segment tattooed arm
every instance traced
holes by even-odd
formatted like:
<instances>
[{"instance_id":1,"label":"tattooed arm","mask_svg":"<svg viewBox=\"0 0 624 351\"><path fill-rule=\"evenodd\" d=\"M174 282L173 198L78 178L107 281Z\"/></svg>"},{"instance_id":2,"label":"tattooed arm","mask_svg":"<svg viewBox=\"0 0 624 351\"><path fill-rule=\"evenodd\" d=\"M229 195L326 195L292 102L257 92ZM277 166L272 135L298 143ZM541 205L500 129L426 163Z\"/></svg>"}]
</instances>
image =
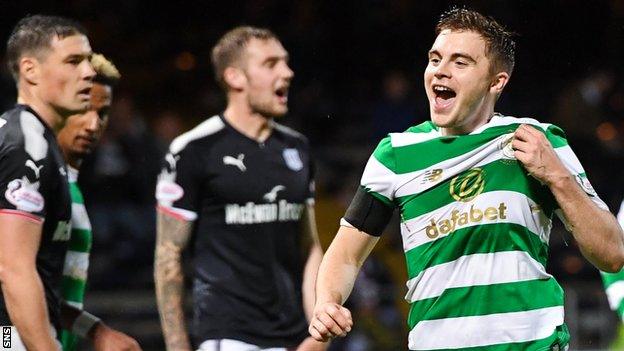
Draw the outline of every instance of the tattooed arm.
<instances>
[{"instance_id":1,"label":"tattooed arm","mask_svg":"<svg viewBox=\"0 0 624 351\"><path fill-rule=\"evenodd\" d=\"M184 287L184 276L182 268L181 253L188 243L191 233L192 223L176 217L163 211L158 211L157 228L157 238L154 269L157 301L167 351L190 351L191 347L186 326L183 307Z\"/></svg>"}]
</instances>

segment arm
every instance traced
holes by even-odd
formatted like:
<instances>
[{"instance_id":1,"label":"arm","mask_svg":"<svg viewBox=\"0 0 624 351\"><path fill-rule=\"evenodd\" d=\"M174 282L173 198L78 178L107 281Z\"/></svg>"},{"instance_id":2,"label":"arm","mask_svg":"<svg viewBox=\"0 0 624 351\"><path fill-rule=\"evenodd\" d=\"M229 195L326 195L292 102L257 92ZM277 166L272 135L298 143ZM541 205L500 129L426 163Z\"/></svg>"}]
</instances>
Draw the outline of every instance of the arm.
<instances>
[{"instance_id":1,"label":"arm","mask_svg":"<svg viewBox=\"0 0 624 351\"><path fill-rule=\"evenodd\" d=\"M318 273L316 289L317 299L309 329L310 334L317 340L325 341L333 337L346 335L351 329L353 323L350 311L342 306L351 292L358 273L364 261L369 255L379 238L353 228L345 226L341 226L322 260Z\"/></svg>"},{"instance_id":2,"label":"arm","mask_svg":"<svg viewBox=\"0 0 624 351\"><path fill-rule=\"evenodd\" d=\"M315 217L314 206L310 204L305 207L302 221L304 237L309 244L308 255L305 265L303 275L302 291L304 312L308 321L310 321L312 316L315 300L315 286L318 270L323 256L323 252L319 240ZM319 351L326 350L329 345L315 340L309 336L298 346L297 351Z\"/></svg>"},{"instance_id":3,"label":"arm","mask_svg":"<svg viewBox=\"0 0 624 351\"><path fill-rule=\"evenodd\" d=\"M0 279L2 291L9 315L27 349L32 350L57 350L58 346L50 331L50 324L44 290L36 266L36 258L42 234L42 223L15 214L0 214Z\"/></svg>"},{"instance_id":4,"label":"arm","mask_svg":"<svg viewBox=\"0 0 624 351\"><path fill-rule=\"evenodd\" d=\"M167 350L192 350L187 332L183 307L184 285L184 275L181 260L181 253L188 243L190 237L192 222L177 218L163 211L158 211L157 220L157 236L154 269L157 302Z\"/></svg>"},{"instance_id":5,"label":"arm","mask_svg":"<svg viewBox=\"0 0 624 351\"><path fill-rule=\"evenodd\" d=\"M512 144L515 151L515 156L534 177L549 187L566 219L569 229L578 243L580 249L584 256L594 265L601 270L609 272L618 272L624 264L624 235L621 228L611 213L598 207L576 182L573 176L558 157L550 143L542 133L531 127L524 125L516 130Z\"/></svg>"},{"instance_id":6,"label":"arm","mask_svg":"<svg viewBox=\"0 0 624 351\"><path fill-rule=\"evenodd\" d=\"M315 214L313 205L307 205L303 215L303 226L304 236L310 242L310 246L306 263L304 268L302 290L304 311L307 319L310 320L314 308L315 298L315 284L318 271L323 255L322 247L321 247L318 235L315 219Z\"/></svg>"},{"instance_id":7,"label":"arm","mask_svg":"<svg viewBox=\"0 0 624 351\"><path fill-rule=\"evenodd\" d=\"M63 301L61 308L62 323L65 330L70 330L76 334L87 338L92 341L96 351L142 351L137 341L131 337L108 326L103 322L95 317L88 314L86 312ZM74 323L81 316L89 316L93 323L90 327L80 331L76 330Z\"/></svg>"}]
</instances>

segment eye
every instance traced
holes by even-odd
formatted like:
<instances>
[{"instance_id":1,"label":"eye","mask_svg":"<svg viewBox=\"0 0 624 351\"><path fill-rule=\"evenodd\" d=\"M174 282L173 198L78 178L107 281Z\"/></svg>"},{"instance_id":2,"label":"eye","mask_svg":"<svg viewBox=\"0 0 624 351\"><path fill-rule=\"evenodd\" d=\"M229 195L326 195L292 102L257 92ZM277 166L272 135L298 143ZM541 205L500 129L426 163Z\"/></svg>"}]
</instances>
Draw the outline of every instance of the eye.
<instances>
[{"instance_id":1,"label":"eye","mask_svg":"<svg viewBox=\"0 0 624 351\"><path fill-rule=\"evenodd\" d=\"M429 63L435 65L437 65L440 61L440 59L436 57L430 57L429 59Z\"/></svg>"},{"instance_id":2,"label":"eye","mask_svg":"<svg viewBox=\"0 0 624 351\"><path fill-rule=\"evenodd\" d=\"M265 62L265 66L272 69L273 68L275 67L278 61L274 59L270 59L266 61Z\"/></svg>"},{"instance_id":3,"label":"eye","mask_svg":"<svg viewBox=\"0 0 624 351\"><path fill-rule=\"evenodd\" d=\"M100 109L97 113L100 120L101 121L105 121L108 119L109 115L109 108L102 108L104 109Z\"/></svg>"},{"instance_id":4,"label":"eye","mask_svg":"<svg viewBox=\"0 0 624 351\"><path fill-rule=\"evenodd\" d=\"M455 62L456 65L460 67L464 67L468 65L468 62L460 60L459 60Z\"/></svg>"}]
</instances>

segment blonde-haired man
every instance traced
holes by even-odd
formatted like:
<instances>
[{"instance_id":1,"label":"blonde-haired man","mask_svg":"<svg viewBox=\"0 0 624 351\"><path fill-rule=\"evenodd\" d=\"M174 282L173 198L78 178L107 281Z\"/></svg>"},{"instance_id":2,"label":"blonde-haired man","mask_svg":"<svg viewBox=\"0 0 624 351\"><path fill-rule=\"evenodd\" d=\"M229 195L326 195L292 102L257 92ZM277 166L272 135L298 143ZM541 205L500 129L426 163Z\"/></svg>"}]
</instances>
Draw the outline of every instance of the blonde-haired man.
<instances>
[{"instance_id":1,"label":"blonde-haired man","mask_svg":"<svg viewBox=\"0 0 624 351\"><path fill-rule=\"evenodd\" d=\"M58 134L57 138L65 159L68 165L68 177L72 203L72 224L70 241L63 272L62 289L62 296L65 302L62 307L63 318L67 320L63 325L71 325L71 328L62 330L61 339L64 351L72 351L76 349L79 336L92 339L96 350L140 350L138 343L132 338L107 326L96 317L82 310L85 292L88 266L92 240L91 226L84 204L84 199L77 183L78 172L82 159L93 151L97 145L107 125L112 98L112 89L122 76L114 65L101 54L94 54L91 58L91 63L96 73L90 93L90 109L83 113L70 116Z\"/></svg>"}]
</instances>

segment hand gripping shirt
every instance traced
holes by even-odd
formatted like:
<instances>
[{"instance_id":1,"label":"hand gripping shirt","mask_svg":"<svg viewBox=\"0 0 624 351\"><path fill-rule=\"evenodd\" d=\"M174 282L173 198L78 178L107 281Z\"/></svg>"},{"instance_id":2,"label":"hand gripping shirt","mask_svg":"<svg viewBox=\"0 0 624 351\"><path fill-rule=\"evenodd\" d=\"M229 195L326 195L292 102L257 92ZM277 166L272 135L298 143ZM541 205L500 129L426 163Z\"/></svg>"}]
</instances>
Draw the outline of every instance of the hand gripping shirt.
<instances>
[{"instance_id":1,"label":"hand gripping shirt","mask_svg":"<svg viewBox=\"0 0 624 351\"><path fill-rule=\"evenodd\" d=\"M24 105L19 105L0 116L0 213L18 215L36 221L43 222L42 236L36 259L37 270L43 284L50 320L57 330L60 326L60 284L70 227L71 206L65 162L52 130L46 124L32 109ZM11 325L4 299L0 297L0 325Z\"/></svg>"},{"instance_id":2,"label":"hand gripping shirt","mask_svg":"<svg viewBox=\"0 0 624 351\"><path fill-rule=\"evenodd\" d=\"M265 347L293 347L307 336L307 323L303 311L301 290L303 267L306 257L303 248L302 216L306 203L313 201L312 179L313 173L307 140L299 134L277 123L268 139L260 143L245 136L233 128L220 116L214 116L174 140L165 158L156 193L160 210L188 221L194 221L191 248L193 264L193 310L192 336L196 346L209 339L233 339Z\"/></svg>"},{"instance_id":3,"label":"hand gripping shirt","mask_svg":"<svg viewBox=\"0 0 624 351\"><path fill-rule=\"evenodd\" d=\"M531 119L507 117L497 114L485 125L465 136L442 136L433 122L426 122L401 133L393 133L381 141L368 162L361 179L361 189L388 207L399 209L401 216L401 232L408 273L406 301L411 305L408 320L410 350L537 350L564 349L570 339L564 323L564 294L561 287L545 269L553 213L563 217L549 188L531 176L515 157L511 144L513 133L522 124L529 124L546 135L556 153L584 190L599 207L608 209L593 190L581 165L558 127ZM347 215L343 220L343 225L353 225L358 220Z\"/></svg>"}]
</instances>

